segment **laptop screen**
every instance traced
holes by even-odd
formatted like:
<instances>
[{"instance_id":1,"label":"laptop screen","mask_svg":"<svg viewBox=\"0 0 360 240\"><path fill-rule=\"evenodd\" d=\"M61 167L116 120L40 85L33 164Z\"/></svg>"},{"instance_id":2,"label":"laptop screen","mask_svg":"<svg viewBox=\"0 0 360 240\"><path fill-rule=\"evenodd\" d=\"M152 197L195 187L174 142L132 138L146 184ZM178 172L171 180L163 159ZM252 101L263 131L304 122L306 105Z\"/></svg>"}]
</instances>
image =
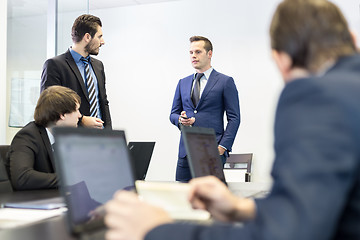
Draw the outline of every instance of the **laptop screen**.
<instances>
[{"instance_id":1,"label":"laptop screen","mask_svg":"<svg viewBox=\"0 0 360 240\"><path fill-rule=\"evenodd\" d=\"M133 165L135 170L135 176L136 180L144 180L149 166L153 151L154 150L155 142L129 142L128 145L129 150L133 161Z\"/></svg>"},{"instance_id":2,"label":"laptop screen","mask_svg":"<svg viewBox=\"0 0 360 240\"><path fill-rule=\"evenodd\" d=\"M101 130L80 128L59 128L54 129L56 170L58 174L60 187L68 208L69 224L74 232L82 231L83 225L87 224L101 215L102 210L101 206L113 197L114 193L118 190L123 189L130 189L134 187L134 178L132 165L129 155L124 132L118 131Z\"/></svg>"},{"instance_id":3,"label":"laptop screen","mask_svg":"<svg viewBox=\"0 0 360 240\"><path fill-rule=\"evenodd\" d=\"M218 145L216 139L214 130L210 128L190 127L182 127L182 135L185 146L187 153L187 158L189 162L192 177L200 177L204 176L213 175L217 177L225 183L225 178L223 168L218 149Z\"/></svg>"}]
</instances>

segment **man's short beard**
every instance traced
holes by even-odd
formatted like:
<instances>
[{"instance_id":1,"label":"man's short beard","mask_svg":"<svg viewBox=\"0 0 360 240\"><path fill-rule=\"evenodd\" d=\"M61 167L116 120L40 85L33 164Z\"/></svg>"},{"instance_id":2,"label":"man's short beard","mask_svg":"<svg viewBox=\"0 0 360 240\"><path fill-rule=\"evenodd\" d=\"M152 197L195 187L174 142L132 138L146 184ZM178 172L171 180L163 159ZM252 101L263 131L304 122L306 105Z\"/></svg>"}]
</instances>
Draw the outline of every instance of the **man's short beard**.
<instances>
[{"instance_id":1,"label":"man's short beard","mask_svg":"<svg viewBox=\"0 0 360 240\"><path fill-rule=\"evenodd\" d=\"M96 55L94 56L98 55L99 52L96 52L90 48L93 46L91 45L92 41L91 41L85 46L85 50L88 54L89 52L89 55Z\"/></svg>"}]
</instances>

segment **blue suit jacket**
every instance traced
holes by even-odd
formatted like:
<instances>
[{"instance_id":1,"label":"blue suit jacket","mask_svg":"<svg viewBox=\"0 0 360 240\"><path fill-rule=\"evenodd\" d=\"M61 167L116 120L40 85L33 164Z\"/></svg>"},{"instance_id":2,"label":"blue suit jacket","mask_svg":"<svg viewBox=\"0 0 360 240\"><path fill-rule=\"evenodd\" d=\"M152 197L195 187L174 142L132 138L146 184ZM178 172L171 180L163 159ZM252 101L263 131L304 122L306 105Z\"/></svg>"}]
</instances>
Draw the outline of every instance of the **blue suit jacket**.
<instances>
[{"instance_id":1,"label":"blue suit jacket","mask_svg":"<svg viewBox=\"0 0 360 240\"><path fill-rule=\"evenodd\" d=\"M335 240L356 240L360 239L360 63L360 56L356 55L339 59L335 66L323 76L294 80L285 87L279 100L275 124L275 150L276 154L272 174L274 181L273 188L269 196L264 199L256 200L257 212L255 219L244 224L244 228L231 225L205 226L180 224L164 225L154 229L147 235L146 240L158 239L189 240L251 239L255 240Z\"/></svg>"},{"instance_id":2,"label":"blue suit jacket","mask_svg":"<svg viewBox=\"0 0 360 240\"><path fill-rule=\"evenodd\" d=\"M195 117L195 122L193 126L213 128L215 131L218 144L223 146L230 152L240 123L240 112L238 92L233 79L230 77L213 70L210 75L209 79L201 96L200 101L196 107L193 104L191 98L191 93L193 81L193 74L180 80L177 86L170 116L170 120L174 125L178 126L178 120L181 112L185 110L188 117ZM181 137L179 147L179 157L184 158L186 155L186 151ZM226 113L228 124L224 130L224 111Z\"/></svg>"}]
</instances>

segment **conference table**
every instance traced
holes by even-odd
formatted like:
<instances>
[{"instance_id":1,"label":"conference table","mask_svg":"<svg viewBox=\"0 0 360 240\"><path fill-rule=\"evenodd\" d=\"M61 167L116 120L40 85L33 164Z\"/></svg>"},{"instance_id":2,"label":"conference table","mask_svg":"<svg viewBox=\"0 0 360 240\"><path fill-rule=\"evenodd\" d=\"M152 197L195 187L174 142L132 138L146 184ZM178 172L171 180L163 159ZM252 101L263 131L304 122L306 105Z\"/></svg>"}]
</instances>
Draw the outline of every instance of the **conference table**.
<instances>
[{"instance_id":1,"label":"conference table","mask_svg":"<svg viewBox=\"0 0 360 240\"><path fill-rule=\"evenodd\" d=\"M65 213L58 216L25 225L20 227L0 229L0 240L37 240L41 239L48 240L72 240L76 239L68 233L65 222ZM10 193L0 195L0 204L4 204L8 202L19 202L55 198L60 196L59 190L53 190L43 190L21 191L17 191Z\"/></svg>"},{"instance_id":2,"label":"conference table","mask_svg":"<svg viewBox=\"0 0 360 240\"><path fill-rule=\"evenodd\" d=\"M71 235L68 231L65 220L67 213L63 213L58 216L21 226L10 228L1 229L1 221L0 224L0 239L3 240L69 240L83 239ZM4 204L8 202L20 202L45 199L61 196L58 190L33 190L31 191L17 191L5 194L0 194L0 204ZM243 196L244 197L262 197L266 195L271 186L270 184L247 182L237 182L235 183L228 183L228 187L234 194ZM92 239L101 239L104 237L97 237Z\"/></svg>"}]
</instances>

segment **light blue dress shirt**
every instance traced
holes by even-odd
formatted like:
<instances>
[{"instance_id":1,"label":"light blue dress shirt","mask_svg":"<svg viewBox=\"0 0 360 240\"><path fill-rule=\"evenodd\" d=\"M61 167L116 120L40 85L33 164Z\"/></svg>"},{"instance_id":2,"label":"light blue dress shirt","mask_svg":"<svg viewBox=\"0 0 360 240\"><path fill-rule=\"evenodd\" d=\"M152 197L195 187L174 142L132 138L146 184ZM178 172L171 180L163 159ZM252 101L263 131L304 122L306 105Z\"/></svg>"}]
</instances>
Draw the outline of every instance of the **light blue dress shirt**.
<instances>
[{"instance_id":1,"label":"light blue dress shirt","mask_svg":"<svg viewBox=\"0 0 360 240\"><path fill-rule=\"evenodd\" d=\"M85 66L81 59L82 56L78 53L72 49L70 47L70 52L80 72L84 82L85 86L88 86L86 85L85 72ZM91 75L94 81L95 89L96 93L97 105L98 114L98 118L102 119L102 115L100 109L99 97L98 82L95 74L91 64L89 64L90 70ZM91 63L91 61L88 62ZM90 56L89 57L90 59Z\"/></svg>"}]
</instances>

